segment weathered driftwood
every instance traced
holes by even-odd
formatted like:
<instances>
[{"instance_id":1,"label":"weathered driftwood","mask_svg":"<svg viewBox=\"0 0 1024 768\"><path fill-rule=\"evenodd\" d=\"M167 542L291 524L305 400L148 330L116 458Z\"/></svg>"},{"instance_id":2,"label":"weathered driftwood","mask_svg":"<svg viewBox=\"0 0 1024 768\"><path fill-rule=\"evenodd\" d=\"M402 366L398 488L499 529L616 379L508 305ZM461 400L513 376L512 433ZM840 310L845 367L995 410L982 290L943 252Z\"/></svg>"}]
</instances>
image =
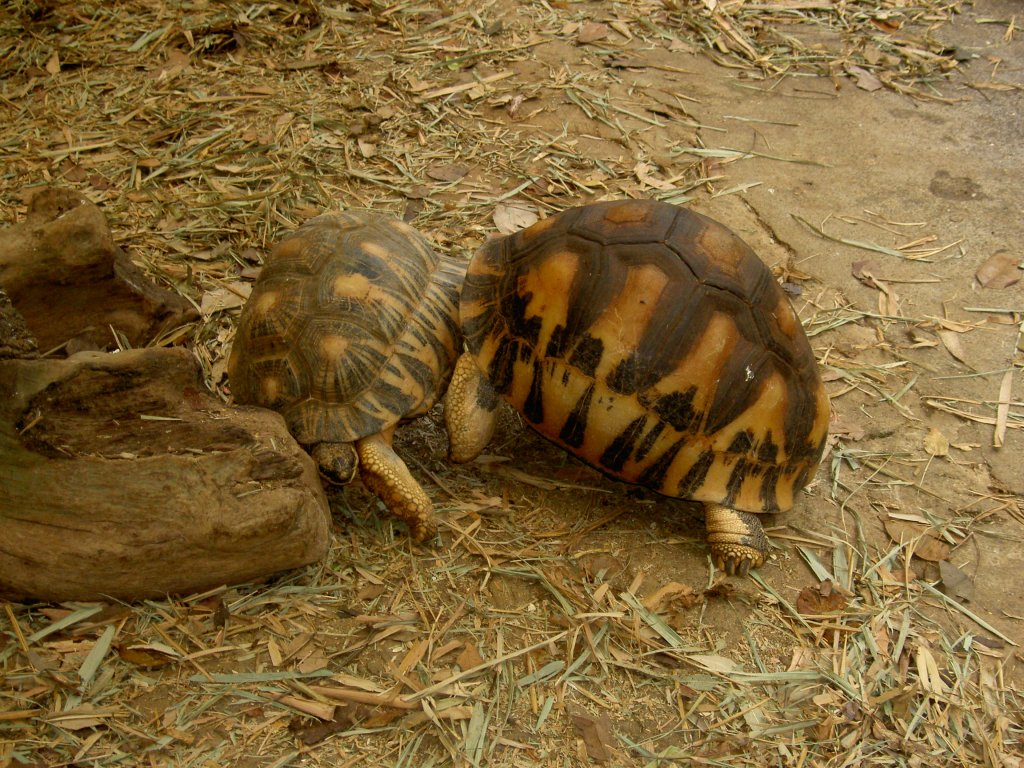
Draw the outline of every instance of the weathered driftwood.
<instances>
[{"instance_id":1,"label":"weathered driftwood","mask_svg":"<svg viewBox=\"0 0 1024 768\"><path fill-rule=\"evenodd\" d=\"M131 346L142 346L165 331L196 318L197 314L191 304L177 294L150 283L114 241L106 221L100 209L72 189L45 189L32 196L26 220L0 232L0 287L4 288L44 351L72 341L80 348L104 349L115 345L114 330L121 334Z\"/></svg>"},{"instance_id":2,"label":"weathered driftwood","mask_svg":"<svg viewBox=\"0 0 1024 768\"><path fill-rule=\"evenodd\" d=\"M17 312L3 288L0 288L0 359L5 359L13 357L34 357L37 352L37 342L28 329L23 317Z\"/></svg>"},{"instance_id":3,"label":"weathered driftwood","mask_svg":"<svg viewBox=\"0 0 1024 768\"><path fill-rule=\"evenodd\" d=\"M228 408L202 389L195 359L185 350L150 349L111 354L86 351L65 360L0 359L0 597L11 599L95 599L105 595L128 600L197 591L221 584L246 581L317 560L327 551L330 516L316 468L287 432L281 416L258 408Z\"/></svg>"}]
</instances>

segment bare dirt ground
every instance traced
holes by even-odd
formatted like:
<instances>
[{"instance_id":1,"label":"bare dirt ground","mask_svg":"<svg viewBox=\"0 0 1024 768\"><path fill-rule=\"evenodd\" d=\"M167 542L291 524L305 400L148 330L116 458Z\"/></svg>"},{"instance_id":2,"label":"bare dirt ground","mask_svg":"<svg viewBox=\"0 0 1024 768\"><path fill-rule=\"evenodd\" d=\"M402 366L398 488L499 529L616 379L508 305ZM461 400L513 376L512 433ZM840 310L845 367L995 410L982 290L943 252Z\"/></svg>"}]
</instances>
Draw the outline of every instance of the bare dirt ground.
<instances>
[{"instance_id":1,"label":"bare dirt ground","mask_svg":"<svg viewBox=\"0 0 1024 768\"><path fill-rule=\"evenodd\" d=\"M485 460L453 468L437 414L403 429L397 444L446 520L439 540L417 549L359 485L333 495L335 542L325 563L267 581L138 605L8 605L0 619L0 765L365 766L495 765L1023 765L1024 513L1024 282L1000 288L978 269L1004 251L1003 273L1019 277L1024 237L1024 50L1019 2L938 3L911 14L904 3L843 4L842 25L809 23L815 4L793 1L729 16L729 3L498 2L463 3L215 4L17 4L2 20L0 220L9 225L23 215L23 190L52 183L75 186L103 207L123 245L156 281L179 289L203 308L203 320L162 342L192 347L226 398L224 366L239 302L268 243L327 207L375 208L406 217L446 252L467 257L486 235L573 205L614 197L655 197L692 206L740 233L787 284L825 373L834 412L830 450L794 512L769 520L774 549L755 579L727 579L710 569L699 508L608 481L533 435L509 413Z\"/></svg>"}]
</instances>

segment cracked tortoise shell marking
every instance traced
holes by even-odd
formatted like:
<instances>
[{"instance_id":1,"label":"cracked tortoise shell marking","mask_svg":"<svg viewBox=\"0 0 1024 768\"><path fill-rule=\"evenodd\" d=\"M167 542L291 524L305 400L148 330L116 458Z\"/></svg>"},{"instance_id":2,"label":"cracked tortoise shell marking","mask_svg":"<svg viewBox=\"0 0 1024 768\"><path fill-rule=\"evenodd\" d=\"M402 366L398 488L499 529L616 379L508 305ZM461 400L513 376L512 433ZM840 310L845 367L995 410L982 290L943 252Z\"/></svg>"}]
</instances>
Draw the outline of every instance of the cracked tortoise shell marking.
<instances>
[{"instance_id":1,"label":"cracked tortoise shell marking","mask_svg":"<svg viewBox=\"0 0 1024 768\"><path fill-rule=\"evenodd\" d=\"M612 477L645 486L666 495L707 503L709 540L716 560L729 572L743 572L762 563L767 542L754 514L784 511L793 506L794 494L812 478L825 444L830 408L813 354L794 309L768 269L745 243L723 226L696 213L662 202L630 200L595 204L565 211L512 235L486 243L472 259L461 294L460 315L469 355L485 382L468 387L469 363L459 362L448 398L474 390L463 411L487 411L488 387L513 405L540 434ZM454 415L449 429L473 422L475 417Z\"/></svg>"},{"instance_id":2,"label":"cracked tortoise shell marking","mask_svg":"<svg viewBox=\"0 0 1024 768\"><path fill-rule=\"evenodd\" d=\"M367 486L379 496L394 514L407 521L416 540L432 535L435 529L429 499L391 448L391 438L398 422L425 414L445 391L461 343L456 304L465 268L437 255L419 233L398 219L367 213L329 213L310 220L275 245L242 311L229 362L229 380L236 401L271 408L282 413L294 437L308 448L329 480L348 483L358 470Z\"/></svg>"}]
</instances>

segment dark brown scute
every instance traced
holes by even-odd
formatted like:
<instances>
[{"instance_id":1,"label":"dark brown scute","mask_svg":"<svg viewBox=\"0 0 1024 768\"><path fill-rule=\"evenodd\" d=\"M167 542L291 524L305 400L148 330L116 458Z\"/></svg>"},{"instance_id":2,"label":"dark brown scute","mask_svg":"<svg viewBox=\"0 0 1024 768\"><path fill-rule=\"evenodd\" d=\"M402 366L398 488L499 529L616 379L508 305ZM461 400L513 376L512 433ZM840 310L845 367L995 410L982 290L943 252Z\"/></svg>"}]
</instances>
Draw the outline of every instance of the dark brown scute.
<instances>
[{"instance_id":1,"label":"dark brown scute","mask_svg":"<svg viewBox=\"0 0 1024 768\"><path fill-rule=\"evenodd\" d=\"M602 454L599 461L601 466L613 472L619 472L634 453L636 443L644 431L647 421L647 417L638 417L631 422L612 442Z\"/></svg>"},{"instance_id":2,"label":"dark brown scute","mask_svg":"<svg viewBox=\"0 0 1024 768\"><path fill-rule=\"evenodd\" d=\"M542 390L544 373L542 364L536 360L533 365L533 374L529 392L525 401L523 410L523 414L527 420L534 424L541 424L544 420L543 394Z\"/></svg>"},{"instance_id":3,"label":"dark brown scute","mask_svg":"<svg viewBox=\"0 0 1024 768\"><path fill-rule=\"evenodd\" d=\"M569 447L577 448L582 445L586 431L588 416L595 386L591 384L573 407L568 416L559 434L560 439Z\"/></svg>"}]
</instances>

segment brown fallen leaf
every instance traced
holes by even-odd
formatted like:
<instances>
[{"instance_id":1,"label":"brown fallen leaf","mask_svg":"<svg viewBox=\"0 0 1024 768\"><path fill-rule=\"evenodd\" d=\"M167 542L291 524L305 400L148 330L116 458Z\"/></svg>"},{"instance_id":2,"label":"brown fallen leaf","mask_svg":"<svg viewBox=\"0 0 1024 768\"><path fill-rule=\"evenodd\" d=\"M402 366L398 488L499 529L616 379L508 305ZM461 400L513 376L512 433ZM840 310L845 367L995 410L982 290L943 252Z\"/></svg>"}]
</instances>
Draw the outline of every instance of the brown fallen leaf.
<instances>
[{"instance_id":1,"label":"brown fallen leaf","mask_svg":"<svg viewBox=\"0 0 1024 768\"><path fill-rule=\"evenodd\" d=\"M857 87L870 92L877 91L883 87L882 83L877 76L869 71L857 66L849 66L846 71L853 76Z\"/></svg>"},{"instance_id":2,"label":"brown fallen leaf","mask_svg":"<svg viewBox=\"0 0 1024 768\"><path fill-rule=\"evenodd\" d=\"M840 592L835 589L831 581L827 580L817 586L804 588L799 594L796 601L797 611L802 615L810 617L821 617L827 614L843 610L848 604L847 598ZM825 644L831 645L836 638L836 629L827 625L822 632L822 639ZM831 623L825 620L825 624Z\"/></svg>"},{"instance_id":3,"label":"brown fallen leaf","mask_svg":"<svg viewBox=\"0 0 1024 768\"><path fill-rule=\"evenodd\" d=\"M878 302L879 313L884 315L897 316L900 314L900 297L890 286L880 281L876 281L880 292Z\"/></svg>"},{"instance_id":4,"label":"brown fallen leaf","mask_svg":"<svg viewBox=\"0 0 1024 768\"><path fill-rule=\"evenodd\" d=\"M189 69L190 61L188 54L178 49L170 49L167 54L165 61L157 66L152 75L159 79L171 80Z\"/></svg>"},{"instance_id":5,"label":"brown fallen leaf","mask_svg":"<svg viewBox=\"0 0 1024 768\"><path fill-rule=\"evenodd\" d=\"M913 549L913 555L927 561L937 563L947 559L951 550L950 545L938 538L922 525L900 520L886 519L884 523L885 530L892 540L897 543L906 543L918 539Z\"/></svg>"},{"instance_id":6,"label":"brown fallen leaf","mask_svg":"<svg viewBox=\"0 0 1024 768\"><path fill-rule=\"evenodd\" d=\"M204 317L208 318L217 312L242 306L252 290L252 283L236 281L204 293L200 305L200 309Z\"/></svg>"},{"instance_id":7,"label":"brown fallen leaf","mask_svg":"<svg viewBox=\"0 0 1024 768\"><path fill-rule=\"evenodd\" d=\"M1003 446L1008 422L1009 410L1011 399L1014 370L1011 368L1005 372L1000 386L995 427L993 438L993 447L1000 448Z\"/></svg>"},{"instance_id":8,"label":"brown fallen leaf","mask_svg":"<svg viewBox=\"0 0 1024 768\"><path fill-rule=\"evenodd\" d=\"M936 333L949 353L958 360L966 364L968 364L964 356L964 352L960 336L957 332L949 330L938 330Z\"/></svg>"},{"instance_id":9,"label":"brown fallen leaf","mask_svg":"<svg viewBox=\"0 0 1024 768\"><path fill-rule=\"evenodd\" d=\"M175 663L180 660L180 654L168 646L158 643L148 643L146 644L118 644L115 649L121 659L142 669L155 669Z\"/></svg>"},{"instance_id":10,"label":"brown fallen leaf","mask_svg":"<svg viewBox=\"0 0 1024 768\"><path fill-rule=\"evenodd\" d=\"M846 421L843 417L837 417L837 419L830 424L829 431L830 435L847 439L853 441L859 441L864 439L866 433L864 428L860 425L855 423Z\"/></svg>"},{"instance_id":11,"label":"brown fallen leaf","mask_svg":"<svg viewBox=\"0 0 1024 768\"><path fill-rule=\"evenodd\" d=\"M60 165L60 169L64 179L70 182L79 183L87 179L89 174L83 167L77 164L69 158L65 158Z\"/></svg>"},{"instance_id":12,"label":"brown fallen leaf","mask_svg":"<svg viewBox=\"0 0 1024 768\"><path fill-rule=\"evenodd\" d=\"M651 163L641 161L637 163L633 170L636 177L642 184L647 185L653 188L663 190L670 190L675 189L674 185L666 181L655 176L653 172L657 171L657 166Z\"/></svg>"},{"instance_id":13,"label":"brown fallen leaf","mask_svg":"<svg viewBox=\"0 0 1024 768\"><path fill-rule=\"evenodd\" d=\"M363 158L373 158L377 153L377 144L362 138L357 138L357 146Z\"/></svg>"},{"instance_id":14,"label":"brown fallen leaf","mask_svg":"<svg viewBox=\"0 0 1024 768\"><path fill-rule=\"evenodd\" d=\"M606 715L594 715L582 708L570 702L566 702L566 710L569 715L578 736L582 738L589 758L598 762L606 762L612 759L613 755L610 748L614 743L611 733L611 723Z\"/></svg>"},{"instance_id":15,"label":"brown fallen leaf","mask_svg":"<svg viewBox=\"0 0 1024 768\"><path fill-rule=\"evenodd\" d=\"M929 455L942 457L948 455L950 445L948 440L941 431L933 427L929 431L924 440L924 446L925 450Z\"/></svg>"},{"instance_id":16,"label":"brown fallen leaf","mask_svg":"<svg viewBox=\"0 0 1024 768\"><path fill-rule=\"evenodd\" d=\"M485 663L475 644L466 642L462 651L455 660L462 671L468 670Z\"/></svg>"},{"instance_id":17,"label":"brown fallen leaf","mask_svg":"<svg viewBox=\"0 0 1024 768\"><path fill-rule=\"evenodd\" d=\"M317 744L335 733L349 729L361 718L365 718L369 711L366 707L353 706L349 707L337 707L333 719L327 722L315 722L310 725L307 719L297 717L292 719L289 724L289 729L297 736L301 743L307 746Z\"/></svg>"},{"instance_id":18,"label":"brown fallen leaf","mask_svg":"<svg viewBox=\"0 0 1024 768\"><path fill-rule=\"evenodd\" d=\"M610 28L605 24L598 22L586 22L581 26L577 35L577 44L587 44L595 42L607 37L610 32Z\"/></svg>"},{"instance_id":19,"label":"brown fallen leaf","mask_svg":"<svg viewBox=\"0 0 1024 768\"><path fill-rule=\"evenodd\" d=\"M848 604L845 596L839 592L832 589L831 582L826 581L817 587L806 587L799 593L796 603L797 610L801 615L810 616L817 616L843 610Z\"/></svg>"},{"instance_id":20,"label":"brown fallen leaf","mask_svg":"<svg viewBox=\"0 0 1024 768\"><path fill-rule=\"evenodd\" d=\"M44 715L39 719L66 730L75 731L90 728L94 728L105 725L106 719L114 716L115 712L111 708L101 709L89 703L83 703L71 709Z\"/></svg>"},{"instance_id":21,"label":"brown fallen leaf","mask_svg":"<svg viewBox=\"0 0 1024 768\"><path fill-rule=\"evenodd\" d=\"M871 288L877 288L879 287L874 278L874 274L877 270L878 266L875 261L869 259L867 260L861 260L854 262L851 266L851 273L856 279Z\"/></svg>"},{"instance_id":22,"label":"brown fallen leaf","mask_svg":"<svg viewBox=\"0 0 1024 768\"><path fill-rule=\"evenodd\" d=\"M949 597L969 602L973 598L975 587L973 581L956 566L949 561L943 560L938 563L940 578L938 589Z\"/></svg>"},{"instance_id":23,"label":"brown fallen leaf","mask_svg":"<svg viewBox=\"0 0 1024 768\"><path fill-rule=\"evenodd\" d=\"M531 225L537 221L539 217L534 206L524 203L498 203L495 207L492 217L497 228L502 234L510 234Z\"/></svg>"},{"instance_id":24,"label":"brown fallen leaf","mask_svg":"<svg viewBox=\"0 0 1024 768\"><path fill-rule=\"evenodd\" d=\"M1016 284L1024 273L1024 262L1018 257L1013 256L1009 251L999 250L992 254L978 269L975 276L981 286L986 288L997 289L1005 288Z\"/></svg>"},{"instance_id":25,"label":"brown fallen leaf","mask_svg":"<svg viewBox=\"0 0 1024 768\"><path fill-rule=\"evenodd\" d=\"M402 216L403 221L410 222L416 218L425 208L425 201L421 198L408 198Z\"/></svg>"},{"instance_id":26,"label":"brown fallen leaf","mask_svg":"<svg viewBox=\"0 0 1024 768\"><path fill-rule=\"evenodd\" d=\"M688 607L701 602L701 598L687 585L671 581L643 600L642 604L649 610L655 613L662 613L669 604L678 600Z\"/></svg>"},{"instance_id":27,"label":"brown fallen leaf","mask_svg":"<svg viewBox=\"0 0 1024 768\"><path fill-rule=\"evenodd\" d=\"M447 163L431 165L426 170L426 175L435 180L450 182L457 181L466 175L470 170L469 166L463 163Z\"/></svg>"}]
</instances>

